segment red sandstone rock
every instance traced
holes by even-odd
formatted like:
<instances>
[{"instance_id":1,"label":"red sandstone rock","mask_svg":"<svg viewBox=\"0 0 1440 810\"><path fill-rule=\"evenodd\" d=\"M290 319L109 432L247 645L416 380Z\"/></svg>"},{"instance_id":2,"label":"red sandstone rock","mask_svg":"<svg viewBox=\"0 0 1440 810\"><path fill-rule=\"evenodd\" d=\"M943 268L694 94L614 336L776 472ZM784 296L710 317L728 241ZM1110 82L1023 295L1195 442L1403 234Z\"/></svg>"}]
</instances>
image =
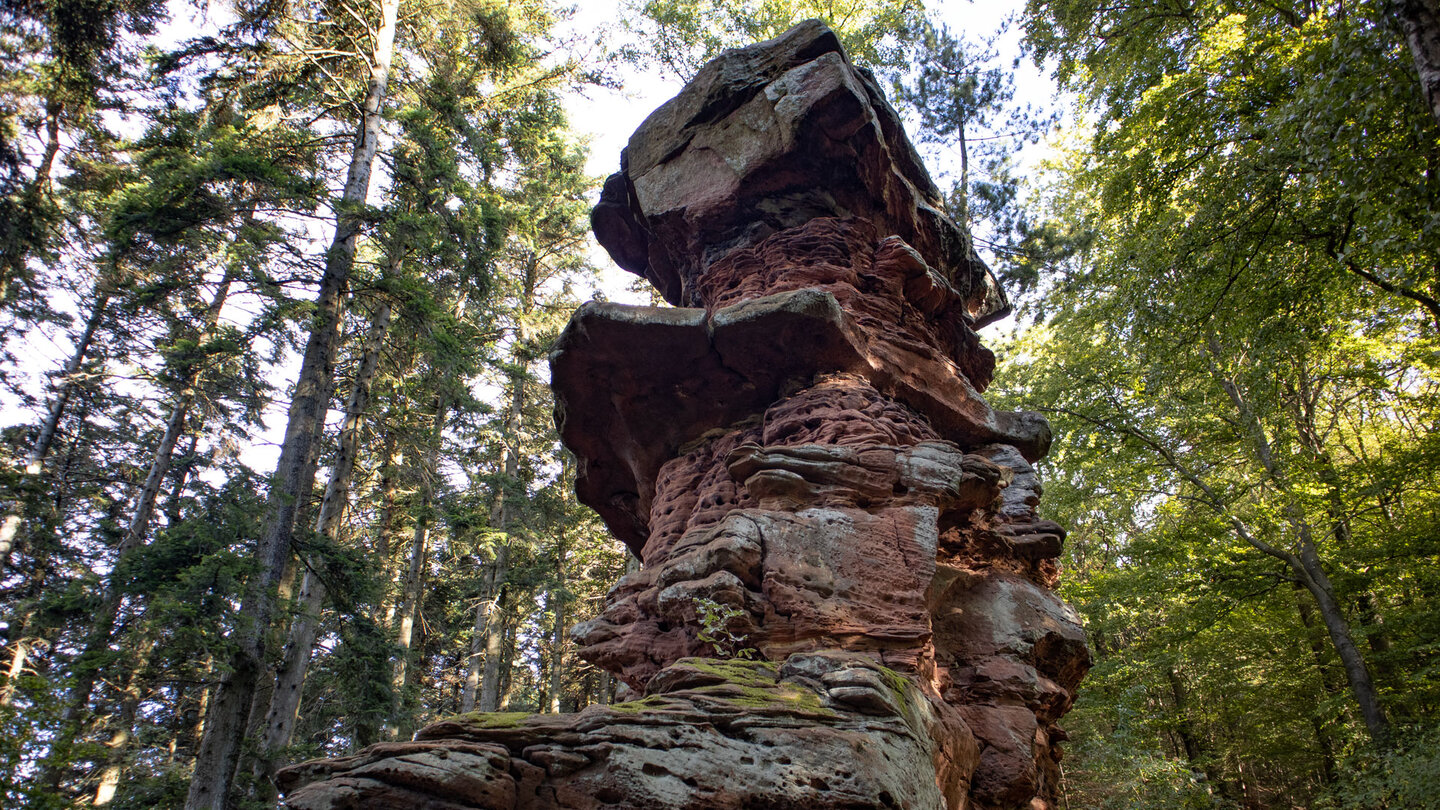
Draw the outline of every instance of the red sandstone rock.
<instances>
[{"instance_id":1,"label":"red sandstone rock","mask_svg":"<svg viewBox=\"0 0 1440 810\"><path fill-rule=\"evenodd\" d=\"M971 314L982 323L1009 310L1003 291L973 249L968 235L943 213L943 200L871 75L851 66L833 32L812 20L765 44L728 53L705 66L680 94L651 115L634 134L622 158L622 171L608 180L592 219L598 238L621 266L650 280L672 304L700 306L697 284L709 265L729 253L819 217L853 216L871 222L882 235L894 234L909 243L963 297Z\"/></svg>"},{"instance_id":2,"label":"red sandstone rock","mask_svg":"<svg viewBox=\"0 0 1440 810\"><path fill-rule=\"evenodd\" d=\"M288 806L301 810L328 810L338 807L549 810L561 808L673 808L691 810L888 807L927 810L947 807L947 796L962 796L979 748L958 713L867 657L839 654L794 655L782 664L681 660L653 680L646 698L612 707L593 706L572 716L468 715L425 728L416 742L378 745L352 757L306 763L281 772ZM936 780L914 778L919 773L940 773Z\"/></svg>"},{"instance_id":3,"label":"red sandstone rock","mask_svg":"<svg viewBox=\"0 0 1440 810\"><path fill-rule=\"evenodd\" d=\"M620 265L649 279L680 309L588 303L576 313L551 358L561 436L580 461L577 493L644 562L614 587L600 616L573 629L583 657L620 677L641 698L566 716L473 715L434 724L414 742L373 746L355 757L309 763L281 772L289 806L300 808L926 808L1004 810L1052 808L1058 777L1058 726L1090 661L1076 614L1052 593L1064 530L1036 513L1043 492L1032 465L1049 448L1049 428L1037 414L996 412L981 398L995 364L973 329L1008 310L997 283L953 222L871 77L851 66L830 31L808 22L776 40L718 58L638 130L592 217L598 236ZM702 638L713 604L730 609L724 648Z\"/></svg>"}]
</instances>

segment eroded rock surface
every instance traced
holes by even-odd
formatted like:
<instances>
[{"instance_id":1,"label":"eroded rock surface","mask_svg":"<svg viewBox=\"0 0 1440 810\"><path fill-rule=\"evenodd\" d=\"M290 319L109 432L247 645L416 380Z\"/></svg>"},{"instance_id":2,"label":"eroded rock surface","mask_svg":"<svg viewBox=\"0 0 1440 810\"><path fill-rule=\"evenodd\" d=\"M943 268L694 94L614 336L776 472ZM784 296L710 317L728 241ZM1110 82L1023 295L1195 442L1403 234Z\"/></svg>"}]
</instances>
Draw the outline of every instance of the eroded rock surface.
<instances>
[{"instance_id":1,"label":"eroded rock surface","mask_svg":"<svg viewBox=\"0 0 1440 810\"><path fill-rule=\"evenodd\" d=\"M301 810L326 810L339 807L469 809L642 807L720 810L747 808L936 808L944 806L943 791L965 784L978 750L955 709L917 689L912 681L863 657L826 652L791 656L781 663L682 659L651 681L645 697L615 706L592 706L574 715L477 714L457 717L428 727L413 742L376 745L352 757L310 763L283 771L288 806ZM941 773L941 781L914 779L918 773Z\"/></svg>"},{"instance_id":2,"label":"eroded rock surface","mask_svg":"<svg viewBox=\"0 0 1440 810\"><path fill-rule=\"evenodd\" d=\"M472 715L431 725L412 742L375 746L351 758L310 763L283 772L295 808L931 808L996 810L1053 808L1063 732L1057 726L1090 662L1076 614L1051 593L1065 530L1036 514L1042 490L1031 464L1048 452L1050 429L1037 414L994 411L982 397L995 363L973 330L1008 310L1002 290L956 226L871 77L849 63L832 33L808 22L776 40L720 56L637 131L592 217L598 237L621 266L650 280L678 309L588 303L576 313L551 358L562 437L580 461L577 492L644 563L615 586L601 615L573 630L583 657L622 678L638 699L563 716ZM729 643L714 641L717 614Z\"/></svg>"}]
</instances>

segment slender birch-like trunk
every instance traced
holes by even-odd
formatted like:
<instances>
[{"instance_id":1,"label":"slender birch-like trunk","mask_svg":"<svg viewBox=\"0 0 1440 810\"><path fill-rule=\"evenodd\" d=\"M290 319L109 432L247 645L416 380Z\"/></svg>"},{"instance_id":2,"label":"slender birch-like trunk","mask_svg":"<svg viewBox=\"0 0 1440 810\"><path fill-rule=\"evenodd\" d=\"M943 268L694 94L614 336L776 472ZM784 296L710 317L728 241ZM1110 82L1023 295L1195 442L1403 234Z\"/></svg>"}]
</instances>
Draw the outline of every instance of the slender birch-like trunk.
<instances>
[{"instance_id":1,"label":"slender birch-like trunk","mask_svg":"<svg viewBox=\"0 0 1440 810\"><path fill-rule=\"evenodd\" d=\"M487 587L488 598L480 607L486 611L484 619L484 665L480 685L479 707L480 711L497 711L501 702L500 692L505 631L502 610L505 603L510 543L508 535L496 549ZM506 425L505 480L507 489L518 481L519 469L520 435L525 401L524 387L526 371L522 368L511 376L511 399ZM508 533L512 519L509 494L503 490L499 495L497 506L498 518L496 525L504 532ZM481 617L477 616L477 627L481 622Z\"/></svg>"},{"instance_id":2,"label":"slender birch-like trunk","mask_svg":"<svg viewBox=\"0 0 1440 810\"><path fill-rule=\"evenodd\" d=\"M1221 355L1218 339L1212 334L1206 337L1210 372L1230 399L1251 442L1256 456L1270 481L1284 500L1283 516L1295 540L1295 551L1278 547L1263 540L1235 515L1228 515L1238 534L1253 547L1285 563L1315 599L1319 613L1344 668L1352 697L1356 701L1370 737L1377 746L1384 748L1390 744L1390 726L1367 662L1354 640L1353 634L1320 557L1310 524L1287 476L1276 457L1265 429L1238 385L1225 374L1219 363Z\"/></svg>"},{"instance_id":3,"label":"slender birch-like trunk","mask_svg":"<svg viewBox=\"0 0 1440 810\"><path fill-rule=\"evenodd\" d=\"M565 674L565 636L568 603L565 597L566 581L566 561L567 551L566 538L562 528L557 549L557 568L556 573L558 588L551 589L549 596L553 618L551 633L551 655L549 684L547 692L547 704L549 713L559 714Z\"/></svg>"},{"instance_id":4,"label":"slender birch-like trunk","mask_svg":"<svg viewBox=\"0 0 1440 810\"><path fill-rule=\"evenodd\" d=\"M1434 0L1391 0L1388 11L1399 23L1416 68L1422 96L1433 118L1440 124L1440 5Z\"/></svg>"},{"instance_id":5,"label":"slender birch-like trunk","mask_svg":"<svg viewBox=\"0 0 1440 810\"><path fill-rule=\"evenodd\" d=\"M24 504L29 500L27 490L37 485L54 442L67 404L79 384L80 371L88 358L97 331L107 311L110 297L105 288L107 282L102 274L95 287L95 299L85 325L65 366L39 434L27 457L20 488L21 495L0 524L0 571L6 567L24 518Z\"/></svg>"},{"instance_id":6,"label":"slender birch-like trunk","mask_svg":"<svg viewBox=\"0 0 1440 810\"><path fill-rule=\"evenodd\" d=\"M108 653L122 601L122 594L116 582L112 581L113 574L102 578L100 600L91 617L91 625L84 646L74 663L75 677L62 716L61 729L42 769L41 783L52 789L56 789L64 763L53 760L67 758L70 744L74 742L89 711L89 702L100 674L98 658ZM175 448L196 395L203 369L200 363L195 363L186 371L181 389L172 404L165 429L115 555L117 563L144 545L160 488L169 471ZM228 267L205 311L196 344L202 347L215 338L219 317L236 274Z\"/></svg>"},{"instance_id":7,"label":"slender birch-like trunk","mask_svg":"<svg viewBox=\"0 0 1440 810\"><path fill-rule=\"evenodd\" d=\"M438 456L450 405L447 397L442 396L437 400L431 436L420 471L420 502L414 525L409 563L404 579L401 598L397 611L396 644L398 650L392 672L392 693L391 722L386 734L392 739L398 738L409 725L403 711L406 691L412 676L410 664L415 625L418 618L429 535L430 518L429 513L434 494L434 479L438 472Z\"/></svg>"},{"instance_id":8,"label":"slender birch-like trunk","mask_svg":"<svg viewBox=\"0 0 1440 810\"><path fill-rule=\"evenodd\" d=\"M272 803L275 797L274 778L281 752L289 745L293 734L304 683L313 652L326 590L314 564L307 565L301 581L298 612L290 627L283 660L278 671L264 723L263 737L254 768L258 793L262 801ZM338 451L315 524L315 533L331 543L337 541L359 450L362 422L370 402L370 392L377 369L383 341L390 325L393 307L388 297L378 305L367 333L339 435ZM399 262L399 256L392 259L392 270Z\"/></svg>"},{"instance_id":9,"label":"slender birch-like trunk","mask_svg":"<svg viewBox=\"0 0 1440 810\"><path fill-rule=\"evenodd\" d=\"M487 565L484 570L483 578L487 585L487 590L477 605L467 661L467 671L461 694L460 713L474 712L481 676L486 626L494 605L488 590L488 584L492 581L491 566Z\"/></svg>"},{"instance_id":10,"label":"slender birch-like trunk","mask_svg":"<svg viewBox=\"0 0 1440 810\"><path fill-rule=\"evenodd\" d=\"M497 692L498 664L493 668L488 664L497 657L490 651L497 648L491 626L498 624L499 609L504 581L508 568L509 539L508 534L512 513L504 485L501 491L497 492L491 514L491 526L500 533L501 539L493 551L494 557L485 570L484 592L477 607L467 666L467 675L461 698L461 712L470 712L476 708L477 695L487 695L481 677L488 677L491 690ZM508 440L503 461L505 482L514 482L518 476L519 466L516 443ZM523 404L523 391L518 398L512 390L511 402L506 416L507 433L518 429L518 410ZM498 695L488 699L481 698L482 711L494 711L498 701Z\"/></svg>"},{"instance_id":11,"label":"slender birch-like trunk","mask_svg":"<svg viewBox=\"0 0 1440 810\"><path fill-rule=\"evenodd\" d=\"M275 590L290 554L297 510L312 492L315 474L312 449L317 427L324 419L335 383L333 365L343 319L347 285L362 224L360 211L367 197L381 131L381 111L386 95L397 23L399 0L381 0L381 21L376 31L370 81L343 194L339 204L334 239L327 253L312 327L291 403L286 431L270 492L265 533L257 550L259 569L248 584L240 613L243 624L235 630L236 649L226 675L217 688L186 799L185 810L225 810L241 750L248 710L264 667L266 639L275 610Z\"/></svg>"}]
</instances>

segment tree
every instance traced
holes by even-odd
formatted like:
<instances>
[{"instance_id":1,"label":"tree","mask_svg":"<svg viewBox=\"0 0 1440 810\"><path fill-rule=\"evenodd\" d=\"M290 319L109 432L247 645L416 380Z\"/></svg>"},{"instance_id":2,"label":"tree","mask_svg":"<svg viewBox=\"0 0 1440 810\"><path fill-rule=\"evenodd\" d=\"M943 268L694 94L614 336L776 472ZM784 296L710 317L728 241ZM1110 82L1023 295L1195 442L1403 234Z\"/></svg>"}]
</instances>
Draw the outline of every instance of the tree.
<instances>
[{"instance_id":1,"label":"tree","mask_svg":"<svg viewBox=\"0 0 1440 810\"><path fill-rule=\"evenodd\" d=\"M1436 335L1432 211L1437 129L1414 89L1408 53L1377 5L1189 4L1172 8L1033 2L1024 19L1030 42L1093 116L1088 131L1057 167L1045 206L1056 232L1080 235L1028 302L1032 329L1012 348L1024 359L997 375L1017 404L1050 410L1058 451L1046 462L1052 515L1075 528L1068 553L1075 582L1067 592L1086 615L1099 662L1090 680L1099 700L1081 703L1076 722L1096 723L1077 753L1097 777L1087 785L1098 806L1117 794L1105 780L1128 768L1144 770L1202 805L1256 795L1313 796L1334 782L1350 747L1391 745L1434 699L1420 652L1437 629L1386 581L1433 582L1436 556L1427 536L1435 490L1431 474L1394 475L1434 453L1425 431L1436 417L1432 351Z\"/></svg>"},{"instance_id":2,"label":"tree","mask_svg":"<svg viewBox=\"0 0 1440 810\"><path fill-rule=\"evenodd\" d=\"M1029 4L1024 24L1037 58L1054 59L1059 80L1077 92L1096 115L1093 153L1105 163L1094 168L1105 208L1159 215L1175 204L1174 187L1202 190L1187 196L1201 205L1186 222L1185 250L1221 240L1258 255L1284 244L1326 255L1315 272L1349 273L1390 294L1420 304L1440 330L1440 277L1432 260L1440 234L1431 218L1440 188L1434 180L1440 130L1413 89L1412 69L1399 38L1385 22L1382 5L1372 2L1294 5L1199 3L1165 15L1140 6L1101 7L1067 1Z\"/></svg>"},{"instance_id":3,"label":"tree","mask_svg":"<svg viewBox=\"0 0 1440 810\"><path fill-rule=\"evenodd\" d=\"M819 18L836 31L849 54L860 64L875 68L897 68L906 62L904 35L914 19L923 14L923 5L917 0L729 0L723 3L709 3L698 0L637 0L628 7L625 23L643 44L625 52L632 59L652 60L673 76L685 80L723 49L741 47L778 36L795 24L810 18Z\"/></svg>"},{"instance_id":4,"label":"tree","mask_svg":"<svg viewBox=\"0 0 1440 810\"><path fill-rule=\"evenodd\" d=\"M325 418L334 384L333 358L346 304L347 285L361 228L361 210L368 196L372 169L379 144L382 107L385 101L397 23L399 0L382 0L373 32L373 48L368 60L369 82L362 101L349 168L337 206L335 230L316 300L315 317L296 383L284 439L269 500L266 529L256 553L259 568L247 586L243 612L248 620L239 633L227 675L217 690L185 804L187 810L220 809L226 806L250 707L262 669L269 624L274 612L275 590L287 566L299 505L309 497L315 474L314 443Z\"/></svg>"}]
</instances>

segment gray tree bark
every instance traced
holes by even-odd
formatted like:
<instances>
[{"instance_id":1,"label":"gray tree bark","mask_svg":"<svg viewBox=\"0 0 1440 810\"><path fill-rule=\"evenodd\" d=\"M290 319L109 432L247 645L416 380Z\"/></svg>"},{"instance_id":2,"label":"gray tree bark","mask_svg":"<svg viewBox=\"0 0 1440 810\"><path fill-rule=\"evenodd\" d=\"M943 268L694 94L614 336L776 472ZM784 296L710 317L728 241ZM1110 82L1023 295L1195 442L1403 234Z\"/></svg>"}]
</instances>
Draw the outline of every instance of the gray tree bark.
<instances>
[{"instance_id":1,"label":"gray tree bark","mask_svg":"<svg viewBox=\"0 0 1440 810\"><path fill-rule=\"evenodd\" d=\"M550 590L549 599L553 616L553 622L551 630L551 659L546 703L549 713L557 714L561 711L560 707L565 675L565 635L568 603L564 595L566 579L566 548L563 535L557 551L557 568L556 575L560 588Z\"/></svg>"},{"instance_id":2,"label":"gray tree bark","mask_svg":"<svg viewBox=\"0 0 1440 810\"><path fill-rule=\"evenodd\" d=\"M1286 501L1284 508L1286 521L1294 537L1295 550L1280 548L1263 540L1232 513L1228 517L1239 535L1253 547L1286 563L1314 597L1333 646L1343 665L1352 696L1356 701L1371 739L1382 748L1388 746L1390 739L1389 721L1384 711L1367 662L1354 641L1353 634L1322 563L1311 529L1285 472L1276 458L1263 425L1237 384L1227 376L1219 365L1220 351L1217 338L1212 334L1207 339L1210 371L1232 402L1244 430L1248 433L1256 455L1271 482Z\"/></svg>"},{"instance_id":3,"label":"gray tree bark","mask_svg":"<svg viewBox=\"0 0 1440 810\"><path fill-rule=\"evenodd\" d=\"M486 613L484 620L484 665L480 686L479 711L498 711L501 701L502 658L505 640L505 626L501 612L505 602L510 542L508 534L513 518L509 492L501 491L497 504L498 520L493 521L507 536L496 549L487 586L488 599L481 604ZM519 478L520 435L525 401L524 385L526 373L522 368L511 378L511 400L507 417L504 468L506 489L510 488ZM477 627L482 619L477 616Z\"/></svg>"},{"instance_id":4,"label":"gray tree bark","mask_svg":"<svg viewBox=\"0 0 1440 810\"><path fill-rule=\"evenodd\" d=\"M58 790L58 785L70 748L74 743L89 712L90 700L100 674L98 658L108 652L122 601L121 592L112 578L112 574L102 578L100 602L91 618L91 626L82 649L74 663L75 677L67 698L55 744L42 767L39 781L50 791ZM184 431L184 426L197 393L203 367L198 361L185 371L181 388L171 406L163 435L154 455L115 555L117 564L145 544L159 491L170 469L175 447ZM234 267L228 267L205 311L196 339L197 346L204 346L214 339L222 310L235 276Z\"/></svg>"},{"instance_id":5,"label":"gray tree bark","mask_svg":"<svg viewBox=\"0 0 1440 810\"><path fill-rule=\"evenodd\" d=\"M326 587L314 564L307 564L301 581L297 616L292 622L264 722L264 731L254 768L257 796L269 805L277 796L274 779L282 751L289 745L293 734L304 683L317 635L322 605L326 597ZM332 543L337 541L359 450L362 422L369 405L371 389L378 365L383 342L392 318L393 306L387 297L377 307L363 345L360 363L356 371L339 436L338 451L315 524L315 533ZM391 270L399 264L399 254L391 258Z\"/></svg>"},{"instance_id":6,"label":"gray tree bark","mask_svg":"<svg viewBox=\"0 0 1440 810\"><path fill-rule=\"evenodd\" d=\"M110 297L105 288L106 281L103 276L96 282L95 297L90 314L59 379L59 386L51 402L39 434L27 458L21 485L21 496L0 524L0 572L6 567L17 536L24 520L25 488L35 485L43 472L67 404L79 383L79 373L89 355L96 332L106 313Z\"/></svg>"},{"instance_id":7,"label":"gray tree bark","mask_svg":"<svg viewBox=\"0 0 1440 810\"><path fill-rule=\"evenodd\" d=\"M1440 124L1440 5L1433 0L1393 0L1390 4L1389 11L1399 23L1416 68L1422 96L1433 118Z\"/></svg>"},{"instance_id":8,"label":"gray tree bark","mask_svg":"<svg viewBox=\"0 0 1440 810\"><path fill-rule=\"evenodd\" d=\"M290 409L287 427L267 506L267 528L257 550L259 569L248 584L240 613L244 624L236 629L236 648L228 672L216 691L185 802L185 810L225 810L240 754L247 713L264 666L266 638L275 609L275 591L289 557L298 506L311 495L315 473L312 450L317 425L323 422L335 383L333 365L345 307L346 289L362 224L360 210L368 194L381 128L381 109L386 97L397 22L399 0L383 0L362 116L338 212L334 237L327 255L311 329Z\"/></svg>"}]
</instances>

